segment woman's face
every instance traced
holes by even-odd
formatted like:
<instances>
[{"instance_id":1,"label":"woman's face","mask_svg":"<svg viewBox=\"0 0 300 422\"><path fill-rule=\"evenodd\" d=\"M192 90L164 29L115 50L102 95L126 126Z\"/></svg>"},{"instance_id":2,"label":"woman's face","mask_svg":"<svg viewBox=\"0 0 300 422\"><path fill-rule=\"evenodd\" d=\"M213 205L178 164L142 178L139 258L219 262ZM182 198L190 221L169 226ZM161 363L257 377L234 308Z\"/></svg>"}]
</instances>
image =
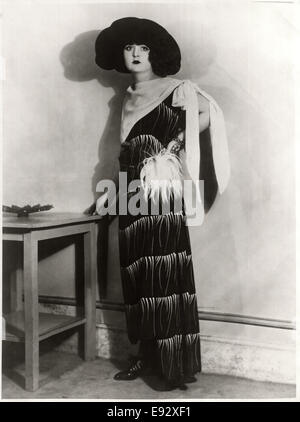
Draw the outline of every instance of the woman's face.
<instances>
[{"instance_id":1,"label":"woman's face","mask_svg":"<svg viewBox=\"0 0 300 422\"><path fill-rule=\"evenodd\" d=\"M141 72L152 71L152 67L149 59L149 55L150 51L149 47L143 44L127 44L124 48L123 53L125 65L128 70L132 73L137 73Z\"/></svg>"}]
</instances>

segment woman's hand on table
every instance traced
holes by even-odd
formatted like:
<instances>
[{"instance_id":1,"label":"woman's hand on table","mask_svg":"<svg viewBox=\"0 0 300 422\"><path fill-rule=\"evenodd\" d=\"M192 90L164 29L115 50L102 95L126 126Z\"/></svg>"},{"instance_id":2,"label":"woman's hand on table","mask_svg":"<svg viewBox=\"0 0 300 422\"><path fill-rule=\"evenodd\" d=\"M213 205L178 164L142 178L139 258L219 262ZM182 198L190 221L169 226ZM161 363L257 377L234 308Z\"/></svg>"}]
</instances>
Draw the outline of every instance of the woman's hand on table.
<instances>
[{"instance_id":1,"label":"woman's hand on table","mask_svg":"<svg viewBox=\"0 0 300 422\"><path fill-rule=\"evenodd\" d=\"M95 214L102 215L104 215L102 211L103 211L104 207L105 204L108 198L108 196L107 192L104 192L96 201L96 205Z\"/></svg>"}]
</instances>

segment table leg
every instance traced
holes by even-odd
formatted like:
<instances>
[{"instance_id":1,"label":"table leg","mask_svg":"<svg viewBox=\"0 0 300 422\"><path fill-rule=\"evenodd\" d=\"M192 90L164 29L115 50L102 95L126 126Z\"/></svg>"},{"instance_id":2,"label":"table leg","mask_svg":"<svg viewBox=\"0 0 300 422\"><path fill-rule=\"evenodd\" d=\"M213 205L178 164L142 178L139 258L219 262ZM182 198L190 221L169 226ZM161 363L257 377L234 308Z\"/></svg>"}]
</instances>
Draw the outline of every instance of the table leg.
<instances>
[{"instance_id":1,"label":"table leg","mask_svg":"<svg viewBox=\"0 0 300 422\"><path fill-rule=\"evenodd\" d=\"M96 350L96 224L92 223L88 232L84 234L84 281L85 285L84 290L85 316L86 320L84 336L84 356L85 360L91 360L95 358Z\"/></svg>"},{"instance_id":2,"label":"table leg","mask_svg":"<svg viewBox=\"0 0 300 422\"><path fill-rule=\"evenodd\" d=\"M32 233L26 233L24 236L24 302L25 324L25 389L31 391L35 391L39 386L39 334L38 297L38 242L34 237Z\"/></svg>"},{"instance_id":3,"label":"table leg","mask_svg":"<svg viewBox=\"0 0 300 422\"><path fill-rule=\"evenodd\" d=\"M21 268L17 268L16 270L12 272L10 279L10 295L11 307L11 311L21 311L23 307L22 299L23 289L22 291L23 281L23 272Z\"/></svg>"}]
</instances>

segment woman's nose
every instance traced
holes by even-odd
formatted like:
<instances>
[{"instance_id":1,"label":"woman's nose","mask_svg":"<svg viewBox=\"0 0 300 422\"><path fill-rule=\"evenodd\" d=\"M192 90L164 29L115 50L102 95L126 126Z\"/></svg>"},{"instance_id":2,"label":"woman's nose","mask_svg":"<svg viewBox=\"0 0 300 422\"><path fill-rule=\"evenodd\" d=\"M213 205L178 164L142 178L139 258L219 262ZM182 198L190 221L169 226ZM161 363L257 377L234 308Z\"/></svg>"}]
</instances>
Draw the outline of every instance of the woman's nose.
<instances>
[{"instance_id":1,"label":"woman's nose","mask_svg":"<svg viewBox=\"0 0 300 422\"><path fill-rule=\"evenodd\" d=\"M133 55L135 58L138 54L139 56L139 46L134 46L133 51Z\"/></svg>"}]
</instances>

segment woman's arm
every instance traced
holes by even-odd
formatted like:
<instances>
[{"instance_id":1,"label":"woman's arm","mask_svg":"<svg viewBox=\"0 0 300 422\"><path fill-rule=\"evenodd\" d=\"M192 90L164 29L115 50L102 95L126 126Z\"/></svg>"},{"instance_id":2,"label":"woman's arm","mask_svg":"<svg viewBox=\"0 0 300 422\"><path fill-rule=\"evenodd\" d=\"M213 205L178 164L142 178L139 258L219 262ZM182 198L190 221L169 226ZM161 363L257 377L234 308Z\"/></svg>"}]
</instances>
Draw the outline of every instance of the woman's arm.
<instances>
[{"instance_id":1,"label":"woman's arm","mask_svg":"<svg viewBox=\"0 0 300 422\"><path fill-rule=\"evenodd\" d=\"M209 102L205 97L198 93L197 95L198 99L199 121L199 131L200 133L206 129L208 128L210 121L209 106ZM171 152L175 153L179 151L180 149L180 143L175 140L172 140L168 145L167 149ZM180 141L183 141L185 134L184 130L183 132L179 132L176 138Z\"/></svg>"},{"instance_id":2,"label":"woman's arm","mask_svg":"<svg viewBox=\"0 0 300 422\"><path fill-rule=\"evenodd\" d=\"M199 116L199 121L200 133L206 129L208 128L210 122L209 105L209 101L204 97L200 94L198 93L197 98L198 96Z\"/></svg>"}]
</instances>

